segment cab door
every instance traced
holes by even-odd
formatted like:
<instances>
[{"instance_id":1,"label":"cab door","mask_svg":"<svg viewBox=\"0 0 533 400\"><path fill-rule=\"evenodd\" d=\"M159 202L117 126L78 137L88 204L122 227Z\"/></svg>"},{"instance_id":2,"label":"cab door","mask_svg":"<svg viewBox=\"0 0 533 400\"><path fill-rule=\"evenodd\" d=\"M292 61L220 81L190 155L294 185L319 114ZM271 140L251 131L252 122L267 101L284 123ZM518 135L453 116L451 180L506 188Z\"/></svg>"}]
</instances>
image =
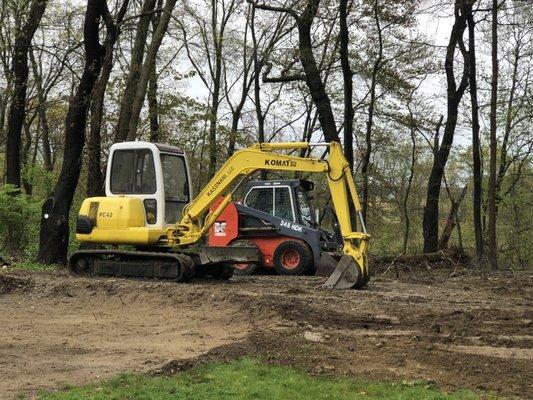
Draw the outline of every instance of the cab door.
<instances>
[{"instance_id":1,"label":"cab door","mask_svg":"<svg viewBox=\"0 0 533 400\"><path fill-rule=\"evenodd\" d=\"M175 224L181 220L184 207L191 201L190 185L186 160L183 155L168 153L161 153L160 157L164 186L164 224Z\"/></svg>"}]
</instances>

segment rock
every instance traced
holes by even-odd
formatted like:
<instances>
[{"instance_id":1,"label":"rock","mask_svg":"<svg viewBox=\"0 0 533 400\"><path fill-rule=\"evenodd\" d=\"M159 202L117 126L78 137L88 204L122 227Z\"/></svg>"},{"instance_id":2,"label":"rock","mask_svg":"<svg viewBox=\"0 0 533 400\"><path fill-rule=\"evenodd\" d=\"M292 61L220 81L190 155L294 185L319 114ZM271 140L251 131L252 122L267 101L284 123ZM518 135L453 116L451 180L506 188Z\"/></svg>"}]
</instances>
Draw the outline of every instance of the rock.
<instances>
[{"instance_id":1,"label":"rock","mask_svg":"<svg viewBox=\"0 0 533 400\"><path fill-rule=\"evenodd\" d=\"M322 334L319 332L317 332L305 331L303 335L305 340L307 340L313 342L324 342L324 338Z\"/></svg>"}]
</instances>

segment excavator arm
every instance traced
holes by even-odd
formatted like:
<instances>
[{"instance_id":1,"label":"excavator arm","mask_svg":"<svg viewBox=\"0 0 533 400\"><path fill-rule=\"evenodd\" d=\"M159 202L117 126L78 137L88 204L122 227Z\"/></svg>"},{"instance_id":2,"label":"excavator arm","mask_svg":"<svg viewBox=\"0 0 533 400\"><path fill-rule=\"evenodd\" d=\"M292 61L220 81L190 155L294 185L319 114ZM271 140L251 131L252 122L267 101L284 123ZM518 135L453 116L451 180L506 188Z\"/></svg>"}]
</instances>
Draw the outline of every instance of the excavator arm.
<instances>
[{"instance_id":1,"label":"excavator arm","mask_svg":"<svg viewBox=\"0 0 533 400\"><path fill-rule=\"evenodd\" d=\"M369 268L367 258L367 249L370 236L366 232L364 222L361 217L361 207L349 165L342 152L341 146L338 142L322 143L293 142L295 143L267 143L257 144L237 152L229 158L193 201L184 209L181 221L167 232L169 244L181 247L197 243L208 231L232 199L232 195L236 183L256 171L263 170L305 172L326 174L329 189L343 240L343 254L338 261L337 267L326 283L328 288L360 287L369 280ZM327 146L329 151L327 159L307 158L277 153L273 151L285 150L308 149L317 146ZM353 222L352 205L360 218L362 232L353 231ZM206 215L207 212L219 196L225 197L217 208Z\"/></svg>"}]
</instances>

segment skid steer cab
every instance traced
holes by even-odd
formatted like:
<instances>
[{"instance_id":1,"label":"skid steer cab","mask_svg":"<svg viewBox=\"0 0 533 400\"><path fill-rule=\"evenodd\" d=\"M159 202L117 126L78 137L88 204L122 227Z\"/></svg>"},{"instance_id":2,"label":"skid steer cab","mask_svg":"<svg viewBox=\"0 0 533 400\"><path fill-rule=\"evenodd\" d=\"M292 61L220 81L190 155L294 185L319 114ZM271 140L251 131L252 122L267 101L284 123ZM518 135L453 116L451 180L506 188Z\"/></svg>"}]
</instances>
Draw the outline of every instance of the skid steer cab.
<instances>
[{"instance_id":1,"label":"skid steer cab","mask_svg":"<svg viewBox=\"0 0 533 400\"><path fill-rule=\"evenodd\" d=\"M105 244L116 244L153 245L165 243L167 229L181 219L183 209L191 200L192 189L187 159L181 149L173 146L143 142L124 142L111 145L106 175L105 190L106 197L96 197L87 199L83 202L77 222L77 239L81 241Z\"/></svg>"},{"instance_id":2,"label":"skid steer cab","mask_svg":"<svg viewBox=\"0 0 533 400\"><path fill-rule=\"evenodd\" d=\"M261 261L257 263L245 263L235 265L235 273L242 275L254 274L261 269L270 270L274 269L281 275L319 274L328 276L333 272L334 266L326 255L337 257L342 247L342 238L334 234L320 228L318 218L311 205L310 201L314 183L303 179L292 180L278 180L252 181L247 184L242 202L233 202L229 204L210 230L208 243L212 246L255 246L261 254ZM213 207L217 206L221 199Z\"/></svg>"}]
</instances>

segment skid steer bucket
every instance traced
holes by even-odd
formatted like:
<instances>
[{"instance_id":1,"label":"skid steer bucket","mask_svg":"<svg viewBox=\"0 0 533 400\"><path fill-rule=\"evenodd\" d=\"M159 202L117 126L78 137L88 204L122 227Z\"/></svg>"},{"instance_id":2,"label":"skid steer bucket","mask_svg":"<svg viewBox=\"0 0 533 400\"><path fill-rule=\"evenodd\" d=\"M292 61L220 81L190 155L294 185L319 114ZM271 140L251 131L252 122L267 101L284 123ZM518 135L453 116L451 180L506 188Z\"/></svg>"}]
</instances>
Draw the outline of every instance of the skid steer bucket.
<instances>
[{"instance_id":1,"label":"skid steer bucket","mask_svg":"<svg viewBox=\"0 0 533 400\"><path fill-rule=\"evenodd\" d=\"M350 255L343 254L338 262L330 255L326 253L320 260L325 263L318 266L317 273L322 268L321 274L326 268L331 269L332 261L336 263L333 271L323 286L326 289L342 289L361 288L366 283L360 267Z\"/></svg>"}]
</instances>

